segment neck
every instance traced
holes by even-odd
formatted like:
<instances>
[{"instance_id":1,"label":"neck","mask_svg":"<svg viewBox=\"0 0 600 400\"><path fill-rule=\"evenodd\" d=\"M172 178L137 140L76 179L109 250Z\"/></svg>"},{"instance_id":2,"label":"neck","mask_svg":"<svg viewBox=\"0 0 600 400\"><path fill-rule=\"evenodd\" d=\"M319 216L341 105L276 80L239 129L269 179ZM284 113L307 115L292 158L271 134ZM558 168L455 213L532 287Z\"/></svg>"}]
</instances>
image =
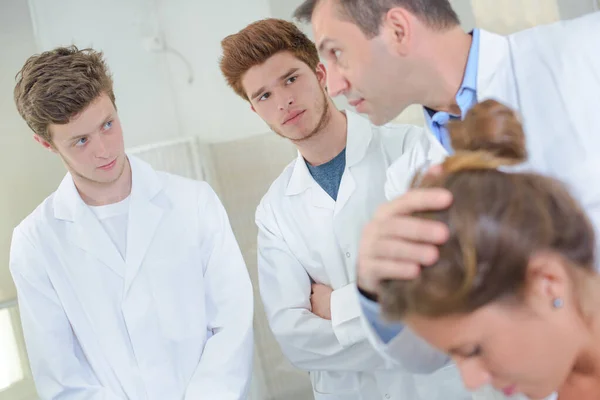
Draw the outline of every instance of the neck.
<instances>
[{"instance_id":1,"label":"neck","mask_svg":"<svg viewBox=\"0 0 600 400\"><path fill-rule=\"evenodd\" d=\"M305 160L313 166L317 166L325 163L336 157L345 148L347 139L347 119L345 114L337 109L331 100L328 99L329 103L329 115L327 124L322 129L307 140L302 142L296 143L296 146Z\"/></svg>"},{"instance_id":2,"label":"neck","mask_svg":"<svg viewBox=\"0 0 600 400\"><path fill-rule=\"evenodd\" d=\"M567 383L573 384L582 381L593 381L600 385L600 278L595 276L589 280L584 290L586 295L591 300L586 303L582 309L582 314L587 317L583 321L584 329L586 333L582 348L573 367Z\"/></svg>"},{"instance_id":3,"label":"neck","mask_svg":"<svg viewBox=\"0 0 600 400\"><path fill-rule=\"evenodd\" d=\"M469 53L472 41L472 36L464 32L459 26L448 31L431 33L427 42L426 77L426 85L429 89L419 103L436 111L445 111L456 115L460 114L460 109L456 101L456 97L464 78Z\"/></svg>"},{"instance_id":4,"label":"neck","mask_svg":"<svg viewBox=\"0 0 600 400\"><path fill-rule=\"evenodd\" d=\"M75 185L83 201L90 206L101 206L116 203L123 200L128 197L131 192L132 182L131 167L128 159L126 157L124 164L122 173L115 181L107 183L101 182L96 182L76 174L72 174Z\"/></svg>"}]
</instances>

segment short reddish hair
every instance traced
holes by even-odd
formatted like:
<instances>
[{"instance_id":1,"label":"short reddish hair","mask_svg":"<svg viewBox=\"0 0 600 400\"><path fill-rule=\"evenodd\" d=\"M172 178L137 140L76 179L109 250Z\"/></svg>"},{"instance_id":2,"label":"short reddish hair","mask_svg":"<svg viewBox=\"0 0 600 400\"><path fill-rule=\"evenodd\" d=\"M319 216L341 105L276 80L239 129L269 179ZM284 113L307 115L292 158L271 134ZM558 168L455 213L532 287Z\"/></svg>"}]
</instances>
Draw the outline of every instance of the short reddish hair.
<instances>
[{"instance_id":1,"label":"short reddish hair","mask_svg":"<svg viewBox=\"0 0 600 400\"><path fill-rule=\"evenodd\" d=\"M318 52L314 43L295 25L288 21L270 18L258 21L249 25L238 33L228 36L222 40L221 44L223 51L223 55L220 61L220 68L229 86L242 98L249 100L242 86L241 82L244 75L253 66L260 65L279 52L289 51L297 58L308 65L312 70L316 69L319 62Z\"/></svg>"}]
</instances>

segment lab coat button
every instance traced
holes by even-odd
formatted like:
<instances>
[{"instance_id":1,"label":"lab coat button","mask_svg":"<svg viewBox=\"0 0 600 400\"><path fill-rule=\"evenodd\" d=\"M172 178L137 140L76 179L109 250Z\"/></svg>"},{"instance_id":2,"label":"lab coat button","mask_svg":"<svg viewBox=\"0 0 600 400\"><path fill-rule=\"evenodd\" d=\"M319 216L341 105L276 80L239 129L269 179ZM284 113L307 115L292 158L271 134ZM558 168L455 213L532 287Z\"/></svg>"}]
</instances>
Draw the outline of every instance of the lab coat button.
<instances>
[{"instance_id":1,"label":"lab coat button","mask_svg":"<svg viewBox=\"0 0 600 400\"><path fill-rule=\"evenodd\" d=\"M388 399L392 398L391 397L389 394L385 394L385 398Z\"/></svg>"},{"instance_id":2,"label":"lab coat button","mask_svg":"<svg viewBox=\"0 0 600 400\"><path fill-rule=\"evenodd\" d=\"M348 258L352 257L351 256L350 252L346 252L346 257Z\"/></svg>"}]
</instances>

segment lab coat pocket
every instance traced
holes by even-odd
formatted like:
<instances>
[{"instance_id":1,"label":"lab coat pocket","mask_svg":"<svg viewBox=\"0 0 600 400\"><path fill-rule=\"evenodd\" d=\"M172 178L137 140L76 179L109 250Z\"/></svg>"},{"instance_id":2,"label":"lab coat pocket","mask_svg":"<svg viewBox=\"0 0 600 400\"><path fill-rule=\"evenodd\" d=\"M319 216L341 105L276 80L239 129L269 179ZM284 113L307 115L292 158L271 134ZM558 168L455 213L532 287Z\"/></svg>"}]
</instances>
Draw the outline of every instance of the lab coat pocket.
<instances>
[{"instance_id":1,"label":"lab coat pocket","mask_svg":"<svg viewBox=\"0 0 600 400\"><path fill-rule=\"evenodd\" d=\"M344 372L328 372L314 371L309 374L313 388L315 400L354 400L361 399L361 395L359 392L358 378L356 374Z\"/></svg>"},{"instance_id":2,"label":"lab coat pocket","mask_svg":"<svg viewBox=\"0 0 600 400\"><path fill-rule=\"evenodd\" d=\"M148 262L149 279L151 284L151 291L158 317L160 329L166 337L175 340L188 338L205 334L206 328L204 294L203 271L201 252L197 247L189 246L172 252L170 258L154 259Z\"/></svg>"}]
</instances>

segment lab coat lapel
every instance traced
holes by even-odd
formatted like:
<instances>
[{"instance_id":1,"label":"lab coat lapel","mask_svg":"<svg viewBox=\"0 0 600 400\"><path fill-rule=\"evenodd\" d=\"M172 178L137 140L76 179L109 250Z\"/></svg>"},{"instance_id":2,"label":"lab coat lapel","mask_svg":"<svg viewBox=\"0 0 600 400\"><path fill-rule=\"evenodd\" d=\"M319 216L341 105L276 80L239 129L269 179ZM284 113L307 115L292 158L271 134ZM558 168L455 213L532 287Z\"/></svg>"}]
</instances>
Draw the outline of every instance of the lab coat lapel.
<instances>
[{"instance_id":1,"label":"lab coat lapel","mask_svg":"<svg viewBox=\"0 0 600 400\"><path fill-rule=\"evenodd\" d=\"M58 286L69 281L69 286L73 288L74 294L68 304L79 305L70 311L79 313L80 318L75 318L72 323L77 325L79 331L86 330L86 335L93 337L98 337L98 347L87 349L104 356L108 359L107 368L112 369L123 386L124 391L131 393L136 393L131 386L135 379L131 374L132 370L127 368L127 348L119 341L113 341L110 335L102 335L101 332L118 332L118 328L111 314L112 310L98 303L98 299L101 294L101 286L98 281L102 273L94 264L82 265L82 259L69 259L63 263L68 273L68 279L55 278ZM60 185L56 193L54 203L54 217L66 222L65 233L68 241L78 248L91 255L99 261L98 268L102 264L120 277L124 278L126 267L123 258L97 218L87 205L82 200L69 173ZM61 293L65 296L72 292L68 289L62 288ZM90 312L95 317L90 319ZM90 324L84 322L86 318Z\"/></svg>"},{"instance_id":2,"label":"lab coat lapel","mask_svg":"<svg viewBox=\"0 0 600 400\"><path fill-rule=\"evenodd\" d=\"M506 37L490 33L482 30L480 52L478 79L478 102L487 99L495 99L518 111L521 116L525 116L524 123L528 149L544 149L544 143L550 143L559 148L561 147L544 127L538 127L539 116L552 115L561 115L562 111L552 109L547 105L554 99L561 99L561 95L555 93L547 94L556 87L552 73L548 74L545 62L535 64L535 58L540 49L530 50L531 46L519 46L515 44L515 35ZM546 151L530 151L527 164L533 163L540 168L546 163L542 156ZM528 92L523 93L523 89L528 87L545 88L546 93L540 97L540 93L535 92L530 96ZM569 118L562 118L555 121L554 127L561 126L563 132L569 130L563 126ZM535 134L541 131L545 133L543 135ZM530 64L537 65L531 69ZM544 78L549 78L545 83Z\"/></svg>"},{"instance_id":3,"label":"lab coat lapel","mask_svg":"<svg viewBox=\"0 0 600 400\"><path fill-rule=\"evenodd\" d=\"M519 104L512 65L512 56L509 41L507 37L482 30L480 32L480 43L477 78L477 101L480 102L487 99L495 99L514 109L519 109Z\"/></svg>"},{"instance_id":4,"label":"lab coat lapel","mask_svg":"<svg viewBox=\"0 0 600 400\"><path fill-rule=\"evenodd\" d=\"M105 332L118 332L119 328L114 317L112 308L105 307L98 299L102 294L102 285L99 280L102 274L94 265L82 265L81 259L67 259L63 264L69 273L67 279L55 277L54 282L58 285L68 284L67 288L62 287L61 294L67 297L71 292L69 288L73 288L73 295L68 302L71 308L71 315L77 315L72 323L77 325L78 331L85 330L85 335L98 338L98 347L88 348L89 352L96 352L109 360L106 367L113 370L125 392L130 394L141 393L135 371L128 366L128 349L124 342ZM70 175L68 173L57 190L54 200L54 217L65 222L65 234L70 243L92 256L123 279L130 276L129 267L108 235L94 214L81 198ZM133 201L139 196L152 192L152 185L139 191L137 185L140 160L136 161L130 158L133 176L132 197L129 220L127 254L133 249L134 254L137 246L132 242L131 221L132 210L136 208L134 204L144 203ZM146 211L150 206L142 207L132 213L136 219L144 219L139 216L146 212L145 218L151 221L155 220L156 213ZM140 226L133 229L133 235L137 237ZM144 164L141 169L148 169L152 171L150 167ZM150 223L143 226L148 227Z\"/></svg>"},{"instance_id":5,"label":"lab coat lapel","mask_svg":"<svg viewBox=\"0 0 600 400\"><path fill-rule=\"evenodd\" d=\"M54 209L55 218L69 222L66 226L66 235L69 241L79 248L95 257L99 261L118 275L123 277L125 264L123 259L119 253L117 248L96 217L93 213L81 198L76 188L71 175L67 174L61 183L56 193L54 204Z\"/></svg>"},{"instance_id":6,"label":"lab coat lapel","mask_svg":"<svg viewBox=\"0 0 600 400\"><path fill-rule=\"evenodd\" d=\"M335 207L335 215L337 215L344 207L356 189L356 182L352 173L352 168L364 158L373 136L371 123L368 120L350 111L346 111L347 123L346 165L344 173L341 180Z\"/></svg>"},{"instance_id":7,"label":"lab coat lapel","mask_svg":"<svg viewBox=\"0 0 600 400\"><path fill-rule=\"evenodd\" d=\"M335 207L335 202L328 193L317 184L316 184L310 189L311 204L315 207L327 209L333 211Z\"/></svg>"},{"instance_id":8,"label":"lab coat lapel","mask_svg":"<svg viewBox=\"0 0 600 400\"><path fill-rule=\"evenodd\" d=\"M137 274L147 252L150 247L160 222L164 213L164 209L160 206L153 203L152 200L162 189L161 181L156 172L147 164L132 157L129 157L132 171L132 189L128 222L126 261L127 268L126 269L124 291L126 294Z\"/></svg>"},{"instance_id":9,"label":"lab coat lapel","mask_svg":"<svg viewBox=\"0 0 600 400\"><path fill-rule=\"evenodd\" d=\"M288 196L299 195L308 196L311 205L318 208L323 208L331 210L334 210L335 206L335 202L319 185L312 177L304 159L299 152L295 162L292 174L286 190L286 195Z\"/></svg>"}]
</instances>

